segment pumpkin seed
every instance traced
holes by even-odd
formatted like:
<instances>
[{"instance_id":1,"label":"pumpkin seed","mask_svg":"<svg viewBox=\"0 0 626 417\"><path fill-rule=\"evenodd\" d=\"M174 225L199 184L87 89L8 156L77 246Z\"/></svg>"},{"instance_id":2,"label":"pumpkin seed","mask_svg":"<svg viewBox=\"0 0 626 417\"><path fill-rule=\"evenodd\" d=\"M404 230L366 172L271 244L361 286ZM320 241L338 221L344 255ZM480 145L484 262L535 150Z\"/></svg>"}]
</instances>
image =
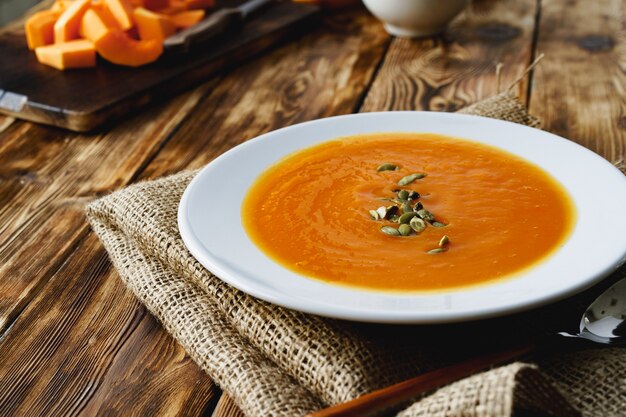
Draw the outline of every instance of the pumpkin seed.
<instances>
[{"instance_id":1,"label":"pumpkin seed","mask_svg":"<svg viewBox=\"0 0 626 417\"><path fill-rule=\"evenodd\" d=\"M408 200L415 200L420 198L420 194L418 192L411 190L408 196Z\"/></svg>"},{"instance_id":2,"label":"pumpkin seed","mask_svg":"<svg viewBox=\"0 0 626 417\"><path fill-rule=\"evenodd\" d=\"M405 186L409 184L418 179L420 179L426 177L426 174L422 173L416 173L403 177L403 178L399 180L397 184L401 186Z\"/></svg>"},{"instance_id":3,"label":"pumpkin seed","mask_svg":"<svg viewBox=\"0 0 626 417\"><path fill-rule=\"evenodd\" d=\"M424 209L421 209L417 211L417 213L422 219L430 222L435 220L435 218L428 210Z\"/></svg>"},{"instance_id":4,"label":"pumpkin seed","mask_svg":"<svg viewBox=\"0 0 626 417\"><path fill-rule=\"evenodd\" d=\"M401 224L398 229L399 234L403 236L407 236L411 234L412 230L412 228L407 224Z\"/></svg>"},{"instance_id":5,"label":"pumpkin seed","mask_svg":"<svg viewBox=\"0 0 626 417\"><path fill-rule=\"evenodd\" d=\"M387 213L387 208L384 206L382 206L375 210L376 211L381 219L383 219L386 217Z\"/></svg>"},{"instance_id":6,"label":"pumpkin seed","mask_svg":"<svg viewBox=\"0 0 626 417\"><path fill-rule=\"evenodd\" d=\"M416 212L424 208L423 207L423 206L421 202L419 202L415 205L414 210L415 212L416 210Z\"/></svg>"},{"instance_id":7,"label":"pumpkin seed","mask_svg":"<svg viewBox=\"0 0 626 417\"><path fill-rule=\"evenodd\" d=\"M384 233L391 236L400 236L400 233L397 228L396 230L394 227L388 226L384 226L379 230Z\"/></svg>"},{"instance_id":8,"label":"pumpkin seed","mask_svg":"<svg viewBox=\"0 0 626 417\"><path fill-rule=\"evenodd\" d=\"M409 223L410 227L418 234L425 230L427 226L425 222L420 218L416 216L411 219Z\"/></svg>"},{"instance_id":9,"label":"pumpkin seed","mask_svg":"<svg viewBox=\"0 0 626 417\"><path fill-rule=\"evenodd\" d=\"M408 200L409 192L410 191L404 190L400 190L397 195L399 200L404 201Z\"/></svg>"},{"instance_id":10,"label":"pumpkin seed","mask_svg":"<svg viewBox=\"0 0 626 417\"><path fill-rule=\"evenodd\" d=\"M403 212L404 213L413 212L413 209L410 203L408 202L404 202L401 207Z\"/></svg>"},{"instance_id":11,"label":"pumpkin seed","mask_svg":"<svg viewBox=\"0 0 626 417\"><path fill-rule=\"evenodd\" d=\"M399 216L397 215L393 215L391 216L390 216L388 220L392 222L393 222L397 223L399 219Z\"/></svg>"},{"instance_id":12,"label":"pumpkin seed","mask_svg":"<svg viewBox=\"0 0 626 417\"><path fill-rule=\"evenodd\" d=\"M442 253L446 251L446 249L442 248L437 248L427 251L427 254L432 255Z\"/></svg>"},{"instance_id":13,"label":"pumpkin seed","mask_svg":"<svg viewBox=\"0 0 626 417\"><path fill-rule=\"evenodd\" d=\"M378 166L377 171L377 172L388 171L393 171L397 170L397 166L394 164L389 163L385 163Z\"/></svg>"},{"instance_id":14,"label":"pumpkin seed","mask_svg":"<svg viewBox=\"0 0 626 417\"><path fill-rule=\"evenodd\" d=\"M409 224L410 220L418 214L410 210L410 212L406 212L399 217L399 223L404 224Z\"/></svg>"},{"instance_id":15,"label":"pumpkin seed","mask_svg":"<svg viewBox=\"0 0 626 417\"><path fill-rule=\"evenodd\" d=\"M448 236L446 235L444 235L440 240L438 244L439 247L442 248L446 247L449 244L450 240Z\"/></svg>"},{"instance_id":16,"label":"pumpkin seed","mask_svg":"<svg viewBox=\"0 0 626 417\"><path fill-rule=\"evenodd\" d=\"M437 221L431 222L432 226L440 228L447 226L445 224Z\"/></svg>"},{"instance_id":17,"label":"pumpkin seed","mask_svg":"<svg viewBox=\"0 0 626 417\"><path fill-rule=\"evenodd\" d=\"M389 219L395 215L399 212L399 207L394 205L395 206L390 206L386 207L386 215L382 218Z\"/></svg>"},{"instance_id":18,"label":"pumpkin seed","mask_svg":"<svg viewBox=\"0 0 626 417\"><path fill-rule=\"evenodd\" d=\"M380 218L379 213L375 210L369 210L369 213L371 217L375 220L379 220Z\"/></svg>"}]
</instances>

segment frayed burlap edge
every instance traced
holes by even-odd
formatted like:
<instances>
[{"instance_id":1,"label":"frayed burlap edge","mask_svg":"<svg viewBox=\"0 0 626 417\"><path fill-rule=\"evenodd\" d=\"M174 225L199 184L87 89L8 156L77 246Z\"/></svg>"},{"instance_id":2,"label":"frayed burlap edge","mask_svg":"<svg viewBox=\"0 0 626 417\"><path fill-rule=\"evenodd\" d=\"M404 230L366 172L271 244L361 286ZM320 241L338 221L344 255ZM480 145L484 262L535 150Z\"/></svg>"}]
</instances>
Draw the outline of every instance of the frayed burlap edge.
<instances>
[{"instance_id":1,"label":"frayed burlap edge","mask_svg":"<svg viewBox=\"0 0 626 417\"><path fill-rule=\"evenodd\" d=\"M399 413L396 417L448 417L469 415L468 410L472 410L470 414L476 417L493 417L512 416L514 412L529 415L548 415L558 417L575 417L580 415L551 384L549 380L533 365L518 362L481 373L451 384L440 389Z\"/></svg>"}]
</instances>

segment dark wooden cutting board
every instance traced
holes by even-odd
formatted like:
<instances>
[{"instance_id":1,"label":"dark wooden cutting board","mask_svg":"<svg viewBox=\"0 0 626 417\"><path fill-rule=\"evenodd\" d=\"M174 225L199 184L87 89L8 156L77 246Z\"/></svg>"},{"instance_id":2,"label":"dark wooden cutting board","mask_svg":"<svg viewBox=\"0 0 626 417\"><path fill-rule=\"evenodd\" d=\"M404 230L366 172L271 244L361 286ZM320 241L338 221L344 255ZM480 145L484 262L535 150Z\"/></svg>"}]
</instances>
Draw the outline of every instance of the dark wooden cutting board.
<instances>
[{"instance_id":1,"label":"dark wooden cutting board","mask_svg":"<svg viewBox=\"0 0 626 417\"><path fill-rule=\"evenodd\" d=\"M274 4L260 11L249 19L244 25L214 39L190 53L183 55L164 55L156 63L139 68L130 68L118 66L99 60L96 68L62 71L38 64L33 51L28 51L23 31L10 31L0 34L0 112L15 117L78 131L89 131L104 123L142 109L152 102L162 99L196 84L223 69L254 55L280 41L288 39L309 28L317 21L318 11L316 7L294 3L287 1ZM236 4L242 1L223 2L219 4Z\"/></svg>"}]
</instances>

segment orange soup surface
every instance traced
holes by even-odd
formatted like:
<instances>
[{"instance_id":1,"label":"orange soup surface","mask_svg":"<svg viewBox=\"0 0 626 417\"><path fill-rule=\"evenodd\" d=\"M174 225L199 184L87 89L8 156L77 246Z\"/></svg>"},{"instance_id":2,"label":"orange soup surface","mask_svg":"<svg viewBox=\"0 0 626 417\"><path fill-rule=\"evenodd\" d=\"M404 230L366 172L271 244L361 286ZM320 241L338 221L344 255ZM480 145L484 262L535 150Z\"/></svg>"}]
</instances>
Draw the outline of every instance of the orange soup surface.
<instances>
[{"instance_id":1,"label":"orange soup surface","mask_svg":"<svg viewBox=\"0 0 626 417\"><path fill-rule=\"evenodd\" d=\"M562 186L540 168L521 158L490 146L436 134L389 133L343 138L323 143L289 155L265 171L250 188L242 205L242 223L253 242L272 259L299 274L336 284L388 291L425 291L466 287L512 276L544 259L560 245L571 231L575 215L572 203ZM420 198L409 201L413 206L419 201L444 227L429 225L419 235L413 231L409 236L390 236L380 231L383 226L398 228L399 224L387 219L375 220L369 212L382 206L401 205L385 199L397 199L399 189L419 192ZM400 179L414 173L424 173L428 175L403 187L397 184ZM450 238L441 253L429 254L446 234ZM383 162L397 165L397 170L376 171Z\"/></svg>"}]
</instances>

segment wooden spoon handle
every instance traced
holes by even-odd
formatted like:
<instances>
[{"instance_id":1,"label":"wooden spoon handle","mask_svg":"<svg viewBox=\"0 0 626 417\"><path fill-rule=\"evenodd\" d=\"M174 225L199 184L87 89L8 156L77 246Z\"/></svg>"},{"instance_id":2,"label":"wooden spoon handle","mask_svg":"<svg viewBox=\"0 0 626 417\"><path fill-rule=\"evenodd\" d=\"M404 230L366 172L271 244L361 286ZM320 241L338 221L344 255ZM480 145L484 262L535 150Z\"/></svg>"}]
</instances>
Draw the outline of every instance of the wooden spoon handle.
<instances>
[{"instance_id":1,"label":"wooden spoon handle","mask_svg":"<svg viewBox=\"0 0 626 417\"><path fill-rule=\"evenodd\" d=\"M529 344L504 351L474 358L446 367L428 372L414 378L380 389L347 402L340 404L309 414L308 417L353 417L376 416L394 407L398 406L419 395L484 370L492 366L502 364L534 351L536 348L536 344Z\"/></svg>"}]
</instances>

